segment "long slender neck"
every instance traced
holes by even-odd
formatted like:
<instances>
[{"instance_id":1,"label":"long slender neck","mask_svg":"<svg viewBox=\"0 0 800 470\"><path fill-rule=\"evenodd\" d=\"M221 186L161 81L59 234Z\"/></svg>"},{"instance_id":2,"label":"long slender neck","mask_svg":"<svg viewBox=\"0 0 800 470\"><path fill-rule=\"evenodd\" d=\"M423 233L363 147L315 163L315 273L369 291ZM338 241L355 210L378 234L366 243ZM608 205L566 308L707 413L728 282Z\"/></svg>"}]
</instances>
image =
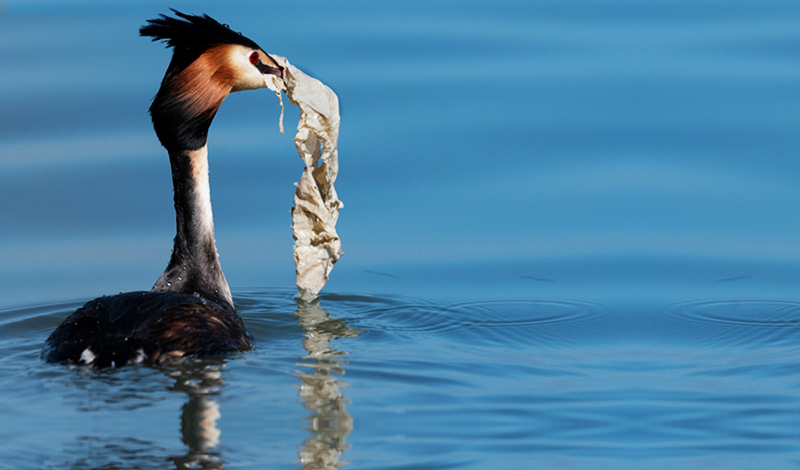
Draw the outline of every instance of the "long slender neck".
<instances>
[{"instance_id":1,"label":"long slender neck","mask_svg":"<svg viewBox=\"0 0 800 470\"><path fill-rule=\"evenodd\" d=\"M200 295L218 303L223 303L233 309L232 299L229 287L220 266L215 245L208 173L207 146L194 150L170 151L169 155L173 180L177 230L172 254L169 264L154 286L153 291L171 292Z\"/></svg>"}]
</instances>

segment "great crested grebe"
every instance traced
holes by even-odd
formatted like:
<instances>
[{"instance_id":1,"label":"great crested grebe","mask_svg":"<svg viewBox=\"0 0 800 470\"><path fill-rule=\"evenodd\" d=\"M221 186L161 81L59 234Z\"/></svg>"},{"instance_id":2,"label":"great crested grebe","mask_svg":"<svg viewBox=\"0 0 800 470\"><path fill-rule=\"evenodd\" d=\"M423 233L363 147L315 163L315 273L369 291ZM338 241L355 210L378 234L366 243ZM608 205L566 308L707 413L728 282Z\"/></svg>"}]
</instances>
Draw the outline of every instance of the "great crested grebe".
<instances>
[{"instance_id":1,"label":"great crested grebe","mask_svg":"<svg viewBox=\"0 0 800 470\"><path fill-rule=\"evenodd\" d=\"M215 245L208 176L207 137L209 127L220 105L230 92L263 88L268 75L283 76L280 66L253 41L206 15L192 16L173 10L177 18L165 16L150 20L140 30L141 35L166 42L173 50L173 56L150 109L154 129L161 143L167 150L171 165L177 226L172 255L168 265L151 290L100 297L87 303L64 320L47 339L41 355L48 361L90 365L96 367L122 366L133 363L155 364L187 357L202 357L253 349L242 320L235 310L229 287L220 266Z\"/></svg>"}]
</instances>

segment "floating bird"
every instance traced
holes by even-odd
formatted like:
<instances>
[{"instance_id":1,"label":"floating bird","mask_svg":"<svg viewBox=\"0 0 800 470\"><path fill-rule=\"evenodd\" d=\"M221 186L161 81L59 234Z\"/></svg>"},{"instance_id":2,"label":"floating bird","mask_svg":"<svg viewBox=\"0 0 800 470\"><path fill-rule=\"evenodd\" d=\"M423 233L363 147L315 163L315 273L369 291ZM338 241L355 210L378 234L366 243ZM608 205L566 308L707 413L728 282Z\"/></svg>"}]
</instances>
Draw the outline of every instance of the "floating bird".
<instances>
[{"instance_id":1,"label":"floating bird","mask_svg":"<svg viewBox=\"0 0 800 470\"><path fill-rule=\"evenodd\" d=\"M189 15L173 10L176 17L161 15L140 28L140 35L164 42L173 49L173 56L150 109L153 125L158 138L167 151L171 165L177 228L171 259L152 289L101 297L90 301L66 318L47 339L41 355L46 361L90 365L94 367L117 367L134 363L156 364L191 357L206 357L252 349L252 344L241 318L235 310L229 287L220 266L215 245L208 175L207 138L209 127L220 105L231 92L263 88L270 75L282 77L281 67L253 41L206 15L200 16Z\"/></svg>"}]
</instances>

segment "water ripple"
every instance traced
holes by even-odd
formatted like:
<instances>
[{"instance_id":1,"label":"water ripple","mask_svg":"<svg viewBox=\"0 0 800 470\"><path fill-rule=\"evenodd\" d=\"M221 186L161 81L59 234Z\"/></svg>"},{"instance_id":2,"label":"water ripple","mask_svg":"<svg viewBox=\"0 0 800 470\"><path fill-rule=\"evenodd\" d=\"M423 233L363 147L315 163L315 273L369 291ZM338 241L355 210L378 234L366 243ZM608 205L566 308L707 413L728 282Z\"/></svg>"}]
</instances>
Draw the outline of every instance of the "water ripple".
<instances>
[{"instance_id":1,"label":"water ripple","mask_svg":"<svg viewBox=\"0 0 800 470\"><path fill-rule=\"evenodd\" d=\"M782 301L707 301L705 302L683 303L677 305L679 315L691 320L712 323L719 323L737 326L781 327L800 325L800 302Z\"/></svg>"},{"instance_id":2,"label":"water ripple","mask_svg":"<svg viewBox=\"0 0 800 470\"><path fill-rule=\"evenodd\" d=\"M564 345L576 341L585 331L580 326L596 321L603 311L598 305L578 302L554 301L484 301L448 304L416 299L384 299L384 303L372 301L369 305L363 305L356 322L359 328L392 336L406 337L423 335L435 339L475 344L480 343L509 344L553 342Z\"/></svg>"},{"instance_id":3,"label":"water ripple","mask_svg":"<svg viewBox=\"0 0 800 470\"><path fill-rule=\"evenodd\" d=\"M668 315L677 320L694 323L696 328L686 329L689 339L709 345L735 345L749 347L760 347L768 344L776 346L785 345L795 345L800 337L800 302L771 300L767 301L747 300L749 301L709 301L680 303L672 305Z\"/></svg>"},{"instance_id":4,"label":"water ripple","mask_svg":"<svg viewBox=\"0 0 800 470\"><path fill-rule=\"evenodd\" d=\"M598 316L598 310L595 304L577 302L555 301L481 301L456 304L447 307L447 311L477 326L483 326L491 328L498 327L506 328L545 325L559 323L569 323L593 320Z\"/></svg>"}]
</instances>

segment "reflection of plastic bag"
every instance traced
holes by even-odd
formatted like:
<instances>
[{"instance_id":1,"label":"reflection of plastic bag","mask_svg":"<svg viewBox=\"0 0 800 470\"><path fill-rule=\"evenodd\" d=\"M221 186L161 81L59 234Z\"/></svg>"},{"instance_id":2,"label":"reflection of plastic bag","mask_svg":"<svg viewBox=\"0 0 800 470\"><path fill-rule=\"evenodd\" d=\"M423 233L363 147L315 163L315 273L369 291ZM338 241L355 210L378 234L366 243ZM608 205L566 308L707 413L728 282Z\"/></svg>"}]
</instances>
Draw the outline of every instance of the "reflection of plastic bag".
<instances>
[{"instance_id":1,"label":"reflection of plastic bag","mask_svg":"<svg viewBox=\"0 0 800 470\"><path fill-rule=\"evenodd\" d=\"M307 301L313 300L325 284L334 264L342 254L340 241L335 228L342 202L338 199L334 186L338 171L338 155L337 144L340 123L338 97L330 88L291 65L284 57L269 54L283 69L283 80L271 75L266 79L268 88L278 92L285 91L293 104L299 105L301 110L297 133L294 138L297 149L306 166L296 187L292 214L295 243L294 254L296 269L296 281L300 299Z\"/></svg>"}]
</instances>

